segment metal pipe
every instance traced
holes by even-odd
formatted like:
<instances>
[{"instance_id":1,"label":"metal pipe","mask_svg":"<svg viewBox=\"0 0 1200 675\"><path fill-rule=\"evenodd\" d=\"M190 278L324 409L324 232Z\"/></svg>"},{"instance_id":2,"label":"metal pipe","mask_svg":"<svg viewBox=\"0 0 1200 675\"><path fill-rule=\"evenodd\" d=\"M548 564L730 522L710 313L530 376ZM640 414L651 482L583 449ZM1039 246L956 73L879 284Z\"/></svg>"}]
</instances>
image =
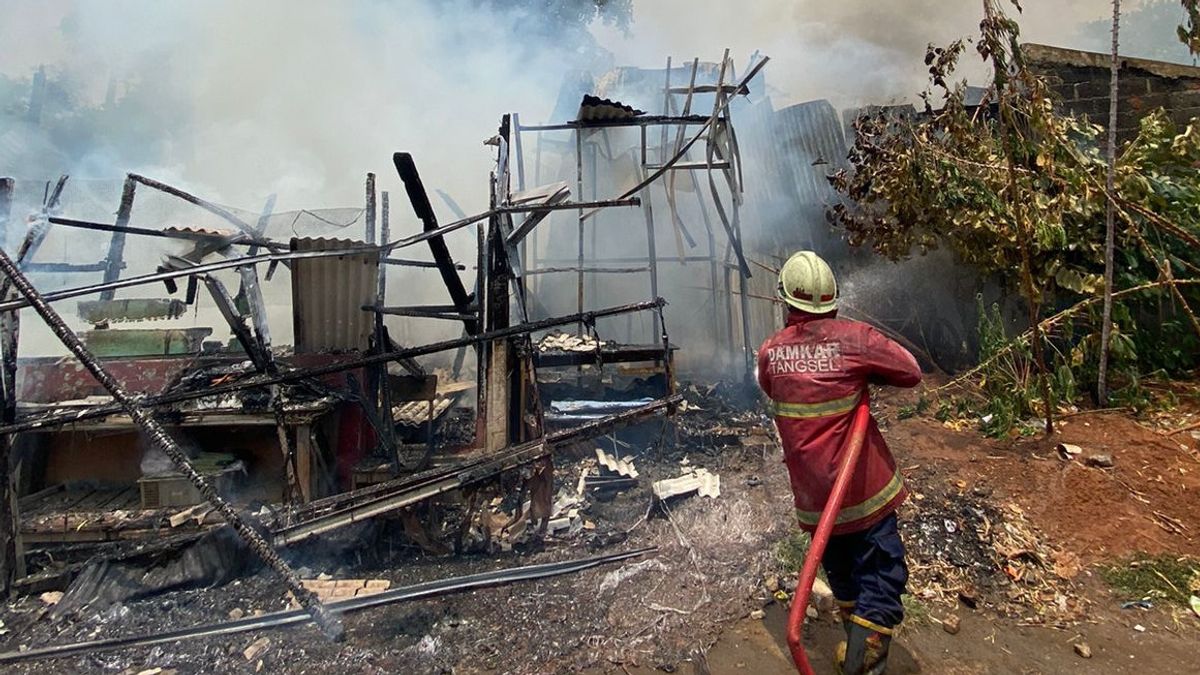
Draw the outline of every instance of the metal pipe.
<instances>
[{"instance_id":1,"label":"metal pipe","mask_svg":"<svg viewBox=\"0 0 1200 675\"><path fill-rule=\"evenodd\" d=\"M580 572L599 566L642 556L657 550L657 546L569 561L537 564L415 584L372 595L352 598L330 603L330 608L342 613L362 610L391 604L521 581L529 581ZM209 624L145 635L135 635L31 649L0 654L0 664L73 656L117 649L173 643L186 639L233 635L253 631L306 623L308 618L302 610L270 612L261 616L214 624Z\"/></svg>"},{"instance_id":2,"label":"metal pipe","mask_svg":"<svg viewBox=\"0 0 1200 675\"><path fill-rule=\"evenodd\" d=\"M579 270L577 274L577 311L582 313L584 306L584 275L582 271L584 264L584 233L585 211L579 207L577 219L577 256L576 265ZM579 198L583 198L583 172L582 155L583 151L582 130L575 130L576 152L576 194ZM578 332L582 335L583 327L582 321L578 326Z\"/></svg>"},{"instance_id":3,"label":"metal pipe","mask_svg":"<svg viewBox=\"0 0 1200 675\"><path fill-rule=\"evenodd\" d=\"M564 123L522 126L519 130L537 132L571 130L586 128L606 128L621 127L673 125L685 124L690 125L701 125L707 123L709 118L703 115L673 116L653 115L655 116L640 116L632 118L611 120L603 120L573 121Z\"/></svg>"},{"instance_id":4,"label":"metal pipe","mask_svg":"<svg viewBox=\"0 0 1200 675\"><path fill-rule=\"evenodd\" d=\"M171 459L174 465L219 513L258 556L280 577L325 634L332 639L339 640L345 633L339 619L328 611L314 594L302 586L294 571L278 555L258 532L246 524L228 502L219 495L204 477L195 470L185 452L146 409L106 370L65 323L59 314L45 302L7 254L0 249L0 271L10 280L12 287L26 299L51 330L93 376L113 397L148 438Z\"/></svg>"}]
</instances>

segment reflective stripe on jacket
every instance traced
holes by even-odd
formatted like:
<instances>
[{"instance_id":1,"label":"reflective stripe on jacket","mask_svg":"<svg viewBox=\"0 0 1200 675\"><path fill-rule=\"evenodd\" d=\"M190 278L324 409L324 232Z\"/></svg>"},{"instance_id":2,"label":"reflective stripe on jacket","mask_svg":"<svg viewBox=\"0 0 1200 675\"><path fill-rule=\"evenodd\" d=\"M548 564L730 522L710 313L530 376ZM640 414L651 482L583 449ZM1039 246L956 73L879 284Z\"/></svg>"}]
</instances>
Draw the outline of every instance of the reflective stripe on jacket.
<instances>
[{"instance_id":1,"label":"reflective stripe on jacket","mask_svg":"<svg viewBox=\"0 0 1200 675\"><path fill-rule=\"evenodd\" d=\"M814 530L832 488L854 408L861 397L868 396L867 384L882 384L905 387L915 386L922 377L915 358L905 349L866 324L825 315L816 316L792 310L785 328L764 342L758 353L758 382L769 397L784 449L784 461L788 469L800 527L809 531ZM908 494L901 476L873 417L864 446L833 531L835 535L865 530L895 510Z\"/></svg>"}]
</instances>

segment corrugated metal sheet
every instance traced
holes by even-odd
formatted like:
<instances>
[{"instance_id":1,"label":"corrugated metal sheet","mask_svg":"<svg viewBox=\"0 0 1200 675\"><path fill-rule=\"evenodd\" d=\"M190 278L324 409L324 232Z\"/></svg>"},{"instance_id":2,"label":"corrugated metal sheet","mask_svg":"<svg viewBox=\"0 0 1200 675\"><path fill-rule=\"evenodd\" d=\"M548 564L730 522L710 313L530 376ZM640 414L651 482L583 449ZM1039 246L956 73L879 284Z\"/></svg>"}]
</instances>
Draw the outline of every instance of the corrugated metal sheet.
<instances>
[{"instance_id":1,"label":"corrugated metal sheet","mask_svg":"<svg viewBox=\"0 0 1200 675\"><path fill-rule=\"evenodd\" d=\"M396 423L409 426L417 426L425 424L430 418L431 407L429 401L411 401L393 407L393 418ZM454 402L453 397L439 396L433 401L432 410L434 420L438 419L450 410Z\"/></svg>"},{"instance_id":2,"label":"corrugated metal sheet","mask_svg":"<svg viewBox=\"0 0 1200 675\"><path fill-rule=\"evenodd\" d=\"M587 122L628 119L642 115L645 112L620 102L585 94L582 99L579 110L576 117L577 121Z\"/></svg>"},{"instance_id":3,"label":"corrugated metal sheet","mask_svg":"<svg viewBox=\"0 0 1200 675\"><path fill-rule=\"evenodd\" d=\"M834 193L826 178L846 164L847 147L839 115L832 105L825 99L794 105L780 110L776 113L773 125L782 162L790 173L796 186L801 204L825 204L832 198Z\"/></svg>"},{"instance_id":4,"label":"corrugated metal sheet","mask_svg":"<svg viewBox=\"0 0 1200 675\"><path fill-rule=\"evenodd\" d=\"M294 261L291 269L295 353L353 351L367 350L373 329L373 313L361 308L377 302L378 259L375 254L362 254ZM344 239L293 238L289 244L294 251L332 250L363 246L363 242Z\"/></svg>"}]
</instances>

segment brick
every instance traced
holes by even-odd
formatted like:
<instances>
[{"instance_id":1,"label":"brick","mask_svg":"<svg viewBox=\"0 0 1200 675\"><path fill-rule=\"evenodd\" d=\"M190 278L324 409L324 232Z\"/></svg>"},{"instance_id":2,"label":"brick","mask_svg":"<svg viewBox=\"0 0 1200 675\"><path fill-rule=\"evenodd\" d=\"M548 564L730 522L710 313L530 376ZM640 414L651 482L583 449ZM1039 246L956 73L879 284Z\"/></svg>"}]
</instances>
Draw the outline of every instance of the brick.
<instances>
[{"instance_id":1,"label":"brick","mask_svg":"<svg viewBox=\"0 0 1200 675\"><path fill-rule=\"evenodd\" d=\"M1200 107L1200 91L1180 91L1167 94L1167 101L1164 106L1169 110L1174 110Z\"/></svg>"},{"instance_id":2,"label":"brick","mask_svg":"<svg viewBox=\"0 0 1200 675\"><path fill-rule=\"evenodd\" d=\"M1106 76L1103 80L1099 79L1077 82L1073 85L1077 99L1107 98L1110 92L1110 81Z\"/></svg>"}]
</instances>

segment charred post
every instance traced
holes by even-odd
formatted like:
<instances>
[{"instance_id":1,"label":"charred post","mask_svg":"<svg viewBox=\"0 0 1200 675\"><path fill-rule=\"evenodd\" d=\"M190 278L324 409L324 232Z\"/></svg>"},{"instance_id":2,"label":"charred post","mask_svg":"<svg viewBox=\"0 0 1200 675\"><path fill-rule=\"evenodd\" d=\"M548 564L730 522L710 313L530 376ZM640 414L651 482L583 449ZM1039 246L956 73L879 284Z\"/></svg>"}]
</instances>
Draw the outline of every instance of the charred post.
<instances>
[{"instance_id":1,"label":"charred post","mask_svg":"<svg viewBox=\"0 0 1200 675\"><path fill-rule=\"evenodd\" d=\"M0 435L0 597L8 597L12 590L14 582L19 573L18 566L19 549L17 542L20 530L18 511L12 477L13 460L12 456L13 434ZM3 398L0 413L5 424L10 424L15 420L16 406L16 389L15 385L18 312L0 312L0 358L2 362L2 392ZM4 249L8 234L7 226L11 210L14 181L11 177L0 178L0 250Z\"/></svg>"}]
</instances>

